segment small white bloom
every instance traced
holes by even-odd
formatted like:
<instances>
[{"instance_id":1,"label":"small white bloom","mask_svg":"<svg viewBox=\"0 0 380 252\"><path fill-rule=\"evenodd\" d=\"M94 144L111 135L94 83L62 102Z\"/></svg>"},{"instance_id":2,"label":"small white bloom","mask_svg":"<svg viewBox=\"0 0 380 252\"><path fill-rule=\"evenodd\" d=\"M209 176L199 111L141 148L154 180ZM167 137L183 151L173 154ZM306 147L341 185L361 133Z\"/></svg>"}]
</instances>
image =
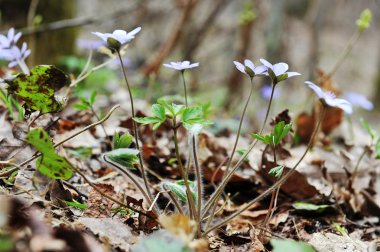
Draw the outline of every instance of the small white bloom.
<instances>
[{"instance_id":1,"label":"small white bloom","mask_svg":"<svg viewBox=\"0 0 380 252\"><path fill-rule=\"evenodd\" d=\"M129 32L122 30L116 30L112 32L114 33L107 33L93 32L91 33L99 37L111 47L115 47L115 45L112 40L114 40L120 43L115 49L119 49L121 45L122 46L128 43L134 39L136 34L140 32L142 27L138 27L136 28L130 32Z\"/></svg>"},{"instance_id":2,"label":"small white bloom","mask_svg":"<svg viewBox=\"0 0 380 252\"><path fill-rule=\"evenodd\" d=\"M14 28L10 28L6 36L2 34L0 34L0 49L9 49L13 46L16 45L17 41L18 41L22 34L23 33L19 32L15 34L15 30Z\"/></svg>"},{"instance_id":3,"label":"small white bloom","mask_svg":"<svg viewBox=\"0 0 380 252\"><path fill-rule=\"evenodd\" d=\"M9 61L8 67L10 67L11 68L16 66L19 62L23 61L30 55L31 51L30 49L27 49L27 44L24 42L22 45L21 49L16 46L13 46L9 49L4 49L0 50L0 58L5 60Z\"/></svg>"},{"instance_id":4,"label":"small white bloom","mask_svg":"<svg viewBox=\"0 0 380 252\"><path fill-rule=\"evenodd\" d=\"M244 66L242 63L235 61L233 61L233 62L238 70L243 73L247 75L252 78L257 75L262 74L267 71L267 67L263 65L255 67L255 66L251 60L245 59L244 62Z\"/></svg>"},{"instance_id":5,"label":"small white bloom","mask_svg":"<svg viewBox=\"0 0 380 252\"><path fill-rule=\"evenodd\" d=\"M343 99L336 98L335 94L331 92L325 92L318 86L312 82L308 81L304 81L317 95L320 99L323 105L331 107L337 107L341 109L347 113L347 114L351 114L353 111L351 103Z\"/></svg>"},{"instance_id":6,"label":"small white bloom","mask_svg":"<svg viewBox=\"0 0 380 252\"><path fill-rule=\"evenodd\" d=\"M194 68L199 66L199 63L192 63L191 65L190 61L183 61L181 62L170 62L170 64L163 64L165 67L174 69L180 71L185 71L183 70Z\"/></svg>"},{"instance_id":7,"label":"small white bloom","mask_svg":"<svg viewBox=\"0 0 380 252\"><path fill-rule=\"evenodd\" d=\"M344 97L354 106L360 107L368 111L373 110L374 106L372 102L363 95L358 93L352 92L348 92L344 94Z\"/></svg>"},{"instance_id":8,"label":"small white bloom","mask_svg":"<svg viewBox=\"0 0 380 252\"><path fill-rule=\"evenodd\" d=\"M301 75L300 73L296 72L287 72L287 71L289 68L288 64L281 62L276 64L272 64L264 59L260 59L261 63L265 66L267 67L267 72L263 74L270 76L275 84L276 84L281 81L291 77Z\"/></svg>"}]
</instances>

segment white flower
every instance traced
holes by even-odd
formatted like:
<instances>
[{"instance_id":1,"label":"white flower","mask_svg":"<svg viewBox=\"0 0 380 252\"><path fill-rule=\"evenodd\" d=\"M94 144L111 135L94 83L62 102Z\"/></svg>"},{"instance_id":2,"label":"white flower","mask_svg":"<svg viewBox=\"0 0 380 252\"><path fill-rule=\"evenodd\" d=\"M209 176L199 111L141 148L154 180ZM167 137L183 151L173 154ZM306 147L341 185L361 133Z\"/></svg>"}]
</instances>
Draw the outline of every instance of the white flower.
<instances>
[{"instance_id":1,"label":"white flower","mask_svg":"<svg viewBox=\"0 0 380 252\"><path fill-rule=\"evenodd\" d=\"M282 62L275 64L272 65L272 64L264 59L260 59L261 63L265 66L267 67L267 72L263 74L265 74L271 77L274 83L275 84L276 84L281 81L291 77L301 75L300 73L296 72L287 72L287 71L289 68L288 64Z\"/></svg>"},{"instance_id":2,"label":"white flower","mask_svg":"<svg viewBox=\"0 0 380 252\"><path fill-rule=\"evenodd\" d=\"M13 46L16 45L17 41L18 41L22 34L23 33L19 32L15 34L15 32L14 28L10 28L7 34L7 36L0 34L0 49L9 49Z\"/></svg>"},{"instance_id":3,"label":"white flower","mask_svg":"<svg viewBox=\"0 0 380 252\"><path fill-rule=\"evenodd\" d=\"M163 64L165 67L174 69L180 71L185 71L183 70L194 68L199 66L199 63L192 63L191 65L190 61L183 61L181 62L170 62L170 64Z\"/></svg>"},{"instance_id":4,"label":"white flower","mask_svg":"<svg viewBox=\"0 0 380 252\"><path fill-rule=\"evenodd\" d=\"M16 66L19 62L23 61L30 55L31 51L30 49L27 49L27 44L24 42L22 45L21 49L16 46L13 46L9 49L2 49L0 52L0 58L5 60L9 61L8 67L10 67L11 68Z\"/></svg>"},{"instance_id":5,"label":"white flower","mask_svg":"<svg viewBox=\"0 0 380 252\"><path fill-rule=\"evenodd\" d=\"M257 75L262 74L267 71L267 67L263 65L255 67L255 66L251 60L245 59L244 62L244 66L242 63L235 61L233 61L233 62L238 70L243 73L247 75L252 78Z\"/></svg>"},{"instance_id":6,"label":"white flower","mask_svg":"<svg viewBox=\"0 0 380 252\"><path fill-rule=\"evenodd\" d=\"M107 33L93 32L91 33L99 37L104 41L111 47L116 49L120 49L120 47L128 43L134 39L136 34L140 32L142 27L138 27L136 28L130 32L129 32L122 30L116 30L112 32L114 33Z\"/></svg>"},{"instance_id":7,"label":"white flower","mask_svg":"<svg viewBox=\"0 0 380 252\"><path fill-rule=\"evenodd\" d=\"M320 99L323 105L326 106L333 107L337 107L341 109L347 113L347 114L351 114L353 111L351 103L343 99L336 98L335 94L331 92L324 92L322 89L312 82L308 81L304 81L317 95Z\"/></svg>"},{"instance_id":8,"label":"white flower","mask_svg":"<svg viewBox=\"0 0 380 252\"><path fill-rule=\"evenodd\" d=\"M373 109L374 107L373 103L369 100L363 95L358 93L352 92L348 92L344 94L344 96L353 106L357 106L369 111Z\"/></svg>"}]
</instances>

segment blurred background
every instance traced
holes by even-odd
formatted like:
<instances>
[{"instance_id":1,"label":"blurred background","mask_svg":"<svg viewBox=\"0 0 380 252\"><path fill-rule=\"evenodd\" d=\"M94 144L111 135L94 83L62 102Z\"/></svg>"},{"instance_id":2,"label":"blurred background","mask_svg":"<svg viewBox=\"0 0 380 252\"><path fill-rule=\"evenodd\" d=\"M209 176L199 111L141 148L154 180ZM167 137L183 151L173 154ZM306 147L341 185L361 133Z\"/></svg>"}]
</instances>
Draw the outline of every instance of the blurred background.
<instances>
[{"instance_id":1,"label":"blurred background","mask_svg":"<svg viewBox=\"0 0 380 252\"><path fill-rule=\"evenodd\" d=\"M249 79L236 70L232 60L243 61L246 57L258 65L261 57L273 63L284 62L289 64L290 70L302 73L302 77L294 77L279 84L276 101L271 114L277 114L287 107L294 114L304 110L311 110L310 91L302 84L306 80L316 81L320 72L331 73L340 57L359 32L355 23L364 9L369 8L374 16L371 25L352 46L352 51L332 76L333 82L342 97L353 91L365 96L375 104L374 110L370 113L358 108L359 115L375 121L380 99L380 0L346 0L250 0L162 0L158 1L138 0L64 0L0 0L2 34L12 26L24 34L20 41L27 41L32 53L27 62L29 66L40 64L56 64L77 77L86 62L90 51L94 50L91 64L95 66L107 60L108 56L97 51L100 40L90 32L111 32L116 29L131 30L141 25L142 30L131 43L123 59L131 79L135 95L151 103L163 95L183 94L178 72L162 67L163 63L186 60L200 63L200 67L186 72L190 94L203 102L210 101L221 118L239 114L249 87ZM82 84L82 90L101 89L103 94L115 94L117 89L123 86L119 67L115 61L88 77ZM262 117L267 103L269 79L256 79L257 91L249 109L252 118Z\"/></svg>"}]
</instances>

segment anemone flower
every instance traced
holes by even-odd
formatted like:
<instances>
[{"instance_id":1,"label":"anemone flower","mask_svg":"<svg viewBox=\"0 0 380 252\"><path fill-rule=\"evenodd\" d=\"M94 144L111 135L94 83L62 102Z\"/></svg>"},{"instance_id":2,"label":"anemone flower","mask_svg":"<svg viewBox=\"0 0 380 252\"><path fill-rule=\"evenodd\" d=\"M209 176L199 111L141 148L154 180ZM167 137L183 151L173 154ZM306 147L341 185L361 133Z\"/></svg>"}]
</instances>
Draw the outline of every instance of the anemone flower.
<instances>
[{"instance_id":1,"label":"anemone flower","mask_svg":"<svg viewBox=\"0 0 380 252\"><path fill-rule=\"evenodd\" d=\"M374 107L373 103L369 100L363 95L355 92L348 92L344 94L344 96L353 106L360 107L364 109L369 111L373 109Z\"/></svg>"},{"instance_id":2,"label":"anemone flower","mask_svg":"<svg viewBox=\"0 0 380 252\"><path fill-rule=\"evenodd\" d=\"M181 62L170 62L170 64L163 64L165 67L174 69L179 71L183 71L189 69L194 68L199 66L199 63L192 63L191 65L190 61L183 61Z\"/></svg>"},{"instance_id":3,"label":"anemone flower","mask_svg":"<svg viewBox=\"0 0 380 252\"><path fill-rule=\"evenodd\" d=\"M119 50L121 46L122 46L128 43L134 39L136 34L140 32L142 27L138 27L133 30L129 32L122 30L116 30L112 32L114 33L108 33L92 32L92 33L100 38L105 42L112 48Z\"/></svg>"},{"instance_id":4,"label":"anemone flower","mask_svg":"<svg viewBox=\"0 0 380 252\"><path fill-rule=\"evenodd\" d=\"M0 48L3 49L9 49L13 46L16 45L17 41L18 41L22 34L21 32L15 33L15 29L14 28L10 28L6 36L1 34L0 35Z\"/></svg>"},{"instance_id":5,"label":"anemone flower","mask_svg":"<svg viewBox=\"0 0 380 252\"><path fill-rule=\"evenodd\" d=\"M336 98L336 96L334 93L330 92L329 91L325 92L318 86L312 82L308 81L304 82L316 93L320 100L323 105L327 107L336 107L341 109L348 114L351 114L353 111L351 103L343 99Z\"/></svg>"},{"instance_id":6,"label":"anemone flower","mask_svg":"<svg viewBox=\"0 0 380 252\"><path fill-rule=\"evenodd\" d=\"M263 65L255 67L255 66L251 60L245 59L244 62L244 66L242 63L235 61L233 61L233 62L238 70L243 73L247 75L252 78L256 76L257 75L262 74L267 71L267 67Z\"/></svg>"},{"instance_id":7,"label":"anemone flower","mask_svg":"<svg viewBox=\"0 0 380 252\"><path fill-rule=\"evenodd\" d=\"M261 63L265 66L267 67L267 72L263 74L270 76L272 79L274 84L276 84L283 80L284 80L291 77L301 75L300 73L296 72L287 72L287 71L289 68L288 64L282 62L274 64L272 64L266 60L264 59L260 59Z\"/></svg>"}]
</instances>

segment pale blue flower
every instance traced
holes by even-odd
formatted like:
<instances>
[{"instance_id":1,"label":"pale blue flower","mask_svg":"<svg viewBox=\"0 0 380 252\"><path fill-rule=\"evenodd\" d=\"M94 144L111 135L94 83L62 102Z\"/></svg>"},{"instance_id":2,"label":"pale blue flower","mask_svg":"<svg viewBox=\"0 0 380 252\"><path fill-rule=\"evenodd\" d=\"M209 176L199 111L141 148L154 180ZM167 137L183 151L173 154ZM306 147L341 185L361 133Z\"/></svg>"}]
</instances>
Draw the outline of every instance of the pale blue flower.
<instances>
[{"instance_id":1,"label":"pale blue flower","mask_svg":"<svg viewBox=\"0 0 380 252\"><path fill-rule=\"evenodd\" d=\"M358 93L352 92L348 92L344 94L344 96L348 101L352 103L353 106L361 107L362 108L369 111L373 109L374 107L373 103L369 100L363 95Z\"/></svg>"},{"instance_id":2,"label":"pale blue flower","mask_svg":"<svg viewBox=\"0 0 380 252\"><path fill-rule=\"evenodd\" d=\"M174 69L179 71L183 71L189 69L194 68L199 66L199 63L190 63L190 61L184 61L180 62L170 62L170 64L163 64L165 67Z\"/></svg>"},{"instance_id":3,"label":"pale blue flower","mask_svg":"<svg viewBox=\"0 0 380 252\"><path fill-rule=\"evenodd\" d=\"M255 66L251 60L245 59L244 62L244 66L242 63L235 61L233 61L233 62L238 70L243 73L247 75L252 78L257 75L263 74L263 73L267 71L267 67L263 65L255 67Z\"/></svg>"},{"instance_id":4,"label":"pale blue flower","mask_svg":"<svg viewBox=\"0 0 380 252\"><path fill-rule=\"evenodd\" d=\"M93 32L91 33L99 37L111 47L116 49L120 49L120 47L128 43L134 39L136 34L137 34L141 31L141 27L136 28L130 32L129 32L122 30L116 30L112 32L114 33L107 33Z\"/></svg>"},{"instance_id":5,"label":"pale blue flower","mask_svg":"<svg viewBox=\"0 0 380 252\"><path fill-rule=\"evenodd\" d=\"M353 112L352 105L351 103L343 99L336 98L336 96L334 93L330 92L329 91L325 92L318 86L312 82L308 81L304 81L317 95L324 106L332 107L336 107L341 109L347 113L347 114L351 114Z\"/></svg>"},{"instance_id":6,"label":"pale blue flower","mask_svg":"<svg viewBox=\"0 0 380 252\"><path fill-rule=\"evenodd\" d=\"M276 64L272 64L264 59L260 59L261 63L265 66L267 67L267 72L263 73L264 74L268 76L270 76L273 81L274 84L276 84L280 82L281 81L294 76L298 76L302 74L298 73L299 72L287 72L287 71L289 68L288 64L281 62Z\"/></svg>"},{"instance_id":7,"label":"pale blue flower","mask_svg":"<svg viewBox=\"0 0 380 252\"><path fill-rule=\"evenodd\" d=\"M22 34L21 32L15 33L15 29L14 28L10 28L6 36L2 34L0 34L0 49L10 49L13 45L14 47L21 36Z\"/></svg>"},{"instance_id":8,"label":"pale blue flower","mask_svg":"<svg viewBox=\"0 0 380 252\"><path fill-rule=\"evenodd\" d=\"M272 90L272 86L270 85L264 85L260 90L261 96L266 100L270 100ZM279 90L277 89L274 90L273 98L275 99L279 97Z\"/></svg>"}]
</instances>

